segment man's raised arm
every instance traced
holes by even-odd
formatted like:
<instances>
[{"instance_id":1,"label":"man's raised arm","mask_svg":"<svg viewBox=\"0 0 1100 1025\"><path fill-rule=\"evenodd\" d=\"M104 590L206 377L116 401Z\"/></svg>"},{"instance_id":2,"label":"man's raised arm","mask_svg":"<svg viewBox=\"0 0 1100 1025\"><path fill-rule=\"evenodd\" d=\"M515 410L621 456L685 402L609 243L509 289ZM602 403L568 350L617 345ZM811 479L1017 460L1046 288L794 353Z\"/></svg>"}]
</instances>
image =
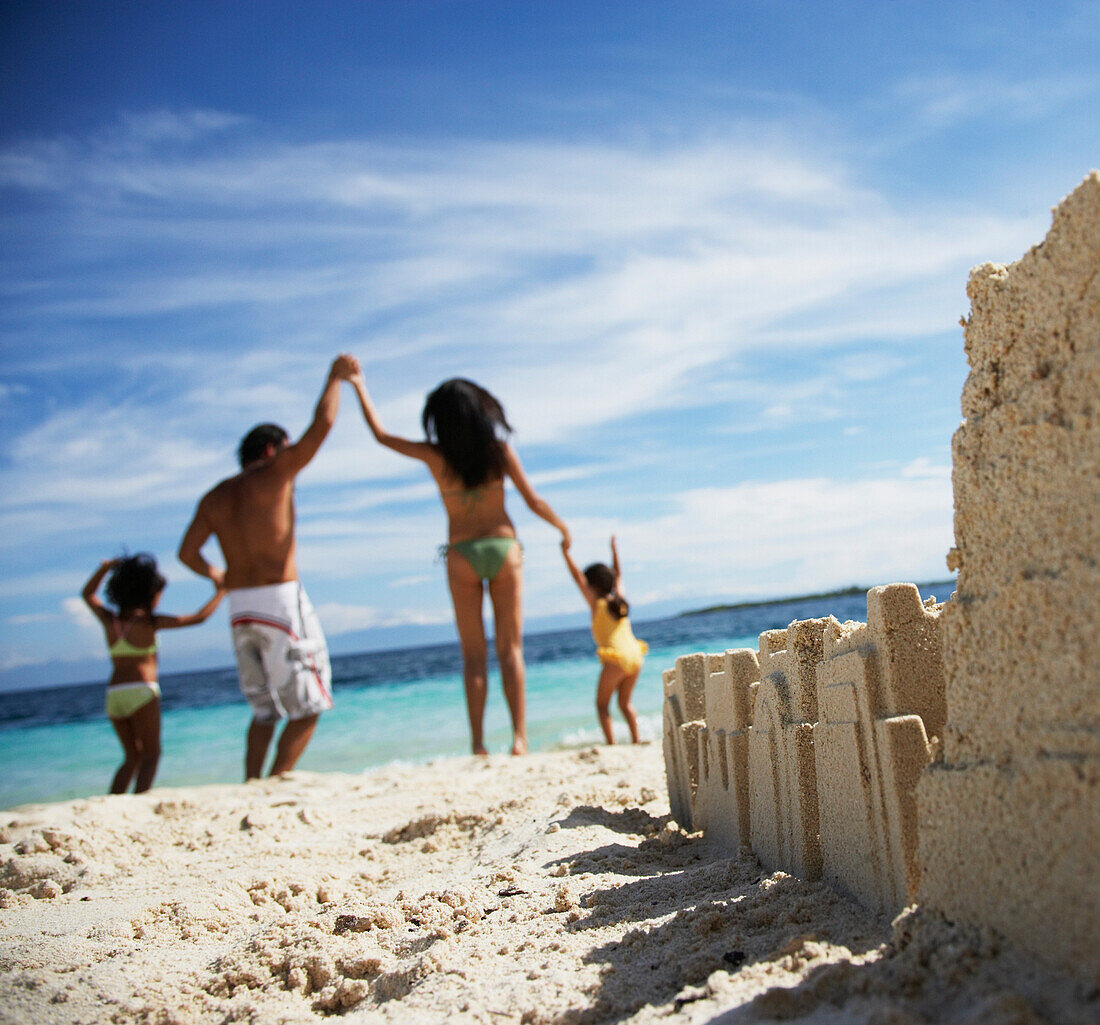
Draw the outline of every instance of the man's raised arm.
<instances>
[{"instance_id":1,"label":"man's raised arm","mask_svg":"<svg viewBox=\"0 0 1100 1025\"><path fill-rule=\"evenodd\" d=\"M285 469L289 476L294 476L312 460L335 422L339 408L339 395L340 383L349 379L359 371L359 364L355 357L348 354L341 354L333 362L320 397L315 408L313 420L298 441L277 454L276 465Z\"/></svg>"}]
</instances>

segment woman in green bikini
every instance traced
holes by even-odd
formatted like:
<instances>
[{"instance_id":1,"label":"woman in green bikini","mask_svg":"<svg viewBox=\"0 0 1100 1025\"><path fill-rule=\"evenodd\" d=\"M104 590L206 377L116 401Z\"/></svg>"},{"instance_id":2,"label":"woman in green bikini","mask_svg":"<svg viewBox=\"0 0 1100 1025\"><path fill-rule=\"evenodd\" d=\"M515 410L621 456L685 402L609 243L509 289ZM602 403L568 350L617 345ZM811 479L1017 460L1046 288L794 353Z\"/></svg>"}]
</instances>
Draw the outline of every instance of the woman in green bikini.
<instances>
[{"instance_id":1,"label":"woman in green bikini","mask_svg":"<svg viewBox=\"0 0 1100 1025\"><path fill-rule=\"evenodd\" d=\"M401 454L425 462L437 485L448 517L447 574L463 657L465 691L474 755L488 754L483 742L483 718L487 694L487 642L481 611L486 584L493 608L497 657L513 728L513 755L526 754L525 681L522 629L522 552L505 506L504 479L509 477L530 509L569 539L568 527L534 491L511 444L505 439L511 430L498 399L473 382L458 378L445 381L429 395L421 417L426 441L414 441L391 435L383 429L366 389L361 373L350 379L357 392L367 424L378 442Z\"/></svg>"},{"instance_id":2,"label":"woman in green bikini","mask_svg":"<svg viewBox=\"0 0 1100 1025\"><path fill-rule=\"evenodd\" d=\"M151 787L157 769L160 753L160 690L158 680L157 631L194 625L204 622L213 612L225 593L222 588L196 613L184 616L162 615L154 612L166 583L151 555L141 553L124 558L104 561L83 587L82 597L104 629L113 667L107 690L106 711L124 750L124 761L115 774L110 794L124 794L136 774L134 793L141 793ZM109 572L105 594L118 611L107 608L96 594L100 585Z\"/></svg>"}]
</instances>

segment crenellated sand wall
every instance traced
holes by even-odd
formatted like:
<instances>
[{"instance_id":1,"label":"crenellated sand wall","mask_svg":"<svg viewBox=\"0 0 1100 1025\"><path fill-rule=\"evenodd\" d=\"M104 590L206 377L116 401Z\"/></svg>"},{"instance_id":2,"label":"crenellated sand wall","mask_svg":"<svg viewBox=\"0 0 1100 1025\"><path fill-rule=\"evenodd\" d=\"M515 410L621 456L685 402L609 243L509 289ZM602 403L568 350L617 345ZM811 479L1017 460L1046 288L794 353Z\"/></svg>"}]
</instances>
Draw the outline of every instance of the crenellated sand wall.
<instances>
[{"instance_id":1,"label":"crenellated sand wall","mask_svg":"<svg viewBox=\"0 0 1100 1025\"><path fill-rule=\"evenodd\" d=\"M664 741L673 813L684 828L703 830L733 849L751 849L765 866L810 879L822 878L873 910L897 913L916 898L918 885L916 784L937 747L945 716L939 625L942 605L922 598L913 584L891 584L868 591L868 623L840 623L834 617L796 622L760 635L758 652L746 649L682 656L664 676L666 696Z\"/></svg>"},{"instance_id":2,"label":"crenellated sand wall","mask_svg":"<svg viewBox=\"0 0 1100 1025\"><path fill-rule=\"evenodd\" d=\"M994 929L1039 956L1100 984L1100 176L1095 171L1057 209L1047 239L1012 266L985 264L971 273L965 340L971 371L962 394L963 422L953 445L956 544L947 560L959 573L956 594L945 604L922 600L914 585L894 584L869 591L867 623L840 623L833 618L803 621L761 635L758 649L683 656L665 674L664 752L673 815L684 828L702 830L731 848L751 850L766 867L826 881L870 908L891 914L916 901L952 920Z\"/></svg>"}]
</instances>

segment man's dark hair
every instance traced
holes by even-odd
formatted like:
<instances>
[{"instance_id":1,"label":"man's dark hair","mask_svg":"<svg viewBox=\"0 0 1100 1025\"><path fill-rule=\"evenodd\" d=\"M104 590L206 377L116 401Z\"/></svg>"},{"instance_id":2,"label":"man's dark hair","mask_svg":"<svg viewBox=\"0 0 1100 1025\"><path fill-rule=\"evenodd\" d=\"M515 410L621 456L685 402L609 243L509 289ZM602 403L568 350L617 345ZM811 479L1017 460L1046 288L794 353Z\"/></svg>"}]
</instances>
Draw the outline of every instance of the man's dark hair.
<instances>
[{"instance_id":1,"label":"man's dark hair","mask_svg":"<svg viewBox=\"0 0 1100 1025\"><path fill-rule=\"evenodd\" d=\"M256 426L245 435L238 448L238 458L242 468L263 457L265 450L269 444L278 448L289 439L286 432L281 426L271 423L265 423Z\"/></svg>"}]
</instances>

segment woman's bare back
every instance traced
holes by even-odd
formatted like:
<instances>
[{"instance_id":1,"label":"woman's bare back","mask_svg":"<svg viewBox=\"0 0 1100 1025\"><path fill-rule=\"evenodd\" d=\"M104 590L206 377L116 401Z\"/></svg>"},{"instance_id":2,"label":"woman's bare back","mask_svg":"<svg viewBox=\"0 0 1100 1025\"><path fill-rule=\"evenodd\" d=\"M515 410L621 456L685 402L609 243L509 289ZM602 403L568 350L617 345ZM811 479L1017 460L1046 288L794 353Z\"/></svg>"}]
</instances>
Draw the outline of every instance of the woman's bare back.
<instances>
[{"instance_id":1,"label":"woman's bare back","mask_svg":"<svg viewBox=\"0 0 1100 1025\"><path fill-rule=\"evenodd\" d=\"M448 516L448 539L449 543L488 537L515 537L514 526L505 509L505 491L503 477L469 489L456 479L442 481L437 478L443 503Z\"/></svg>"}]
</instances>

